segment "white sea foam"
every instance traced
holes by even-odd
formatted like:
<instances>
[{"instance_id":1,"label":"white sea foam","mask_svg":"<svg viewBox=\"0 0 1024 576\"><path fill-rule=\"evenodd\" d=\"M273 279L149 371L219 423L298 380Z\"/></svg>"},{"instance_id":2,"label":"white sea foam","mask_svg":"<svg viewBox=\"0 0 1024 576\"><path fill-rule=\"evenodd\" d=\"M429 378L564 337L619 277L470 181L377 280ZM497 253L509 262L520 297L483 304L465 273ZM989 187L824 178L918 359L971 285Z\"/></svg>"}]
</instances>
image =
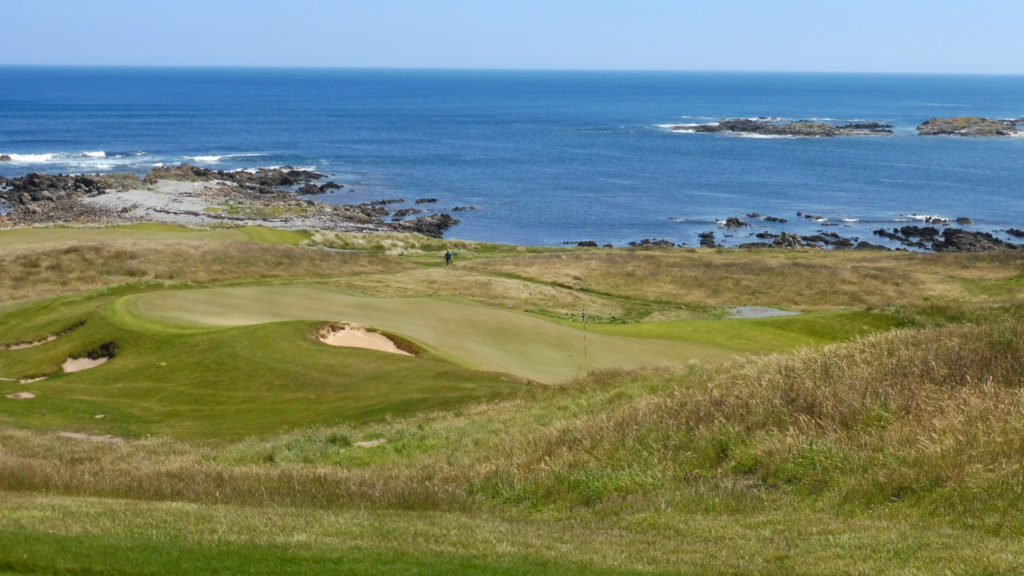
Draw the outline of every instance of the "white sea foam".
<instances>
[{"instance_id":1,"label":"white sea foam","mask_svg":"<svg viewBox=\"0 0 1024 576\"><path fill-rule=\"evenodd\" d=\"M10 154L5 154L11 158L11 162L25 164L33 164L48 163L52 161L55 156L55 153L29 154L8 153Z\"/></svg>"},{"instance_id":2,"label":"white sea foam","mask_svg":"<svg viewBox=\"0 0 1024 576\"><path fill-rule=\"evenodd\" d=\"M762 134L747 132L730 132L729 134L734 137L756 139L790 139L797 138L797 136L789 135L784 135Z\"/></svg>"},{"instance_id":3,"label":"white sea foam","mask_svg":"<svg viewBox=\"0 0 1024 576\"><path fill-rule=\"evenodd\" d=\"M860 222L860 219L856 218L846 217L841 217L840 220L845 223L855 223Z\"/></svg>"},{"instance_id":4,"label":"white sea foam","mask_svg":"<svg viewBox=\"0 0 1024 576\"><path fill-rule=\"evenodd\" d=\"M205 155L203 156L185 156L185 159L192 160L199 163L216 163L220 162L223 156L217 155Z\"/></svg>"},{"instance_id":5,"label":"white sea foam","mask_svg":"<svg viewBox=\"0 0 1024 576\"><path fill-rule=\"evenodd\" d=\"M88 151L80 153L83 156L89 158L106 158L108 154L104 151Z\"/></svg>"},{"instance_id":6,"label":"white sea foam","mask_svg":"<svg viewBox=\"0 0 1024 576\"><path fill-rule=\"evenodd\" d=\"M922 222L940 224L949 223L951 219L936 215L929 215L923 214L911 213L900 215L903 217Z\"/></svg>"}]
</instances>

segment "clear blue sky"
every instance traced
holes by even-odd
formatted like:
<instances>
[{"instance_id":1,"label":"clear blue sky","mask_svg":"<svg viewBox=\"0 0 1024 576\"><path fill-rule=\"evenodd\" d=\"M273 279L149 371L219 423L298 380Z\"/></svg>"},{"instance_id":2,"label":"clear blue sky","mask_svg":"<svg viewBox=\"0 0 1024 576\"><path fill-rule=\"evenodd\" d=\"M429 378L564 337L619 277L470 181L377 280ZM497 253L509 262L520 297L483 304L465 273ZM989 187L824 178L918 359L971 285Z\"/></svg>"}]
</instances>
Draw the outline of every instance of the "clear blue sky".
<instances>
[{"instance_id":1,"label":"clear blue sky","mask_svg":"<svg viewBox=\"0 0 1024 576\"><path fill-rule=\"evenodd\" d=\"M974 73L1024 74L1024 0L620 0L420 0L288 0L179 0L171 3L140 0L1 0L0 65L110 65L578 69L615 69Z\"/></svg>"}]
</instances>

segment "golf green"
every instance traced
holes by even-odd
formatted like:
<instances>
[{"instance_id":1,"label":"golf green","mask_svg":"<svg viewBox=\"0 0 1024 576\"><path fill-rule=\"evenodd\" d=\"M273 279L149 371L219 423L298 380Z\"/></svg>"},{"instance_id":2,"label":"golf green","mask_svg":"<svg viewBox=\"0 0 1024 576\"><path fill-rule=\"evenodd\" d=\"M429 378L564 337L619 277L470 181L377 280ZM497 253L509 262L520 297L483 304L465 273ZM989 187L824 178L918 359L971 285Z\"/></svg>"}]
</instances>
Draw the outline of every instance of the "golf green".
<instances>
[{"instance_id":1,"label":"golf green","mask_svg":"<svg viewBox=\"0 0 1024 576\"><path fill-rule=\"evenodd\" d=\"M156 292L126 297L117 303L118 318L132 327L151 330L200 329L221 326L238 326L290 320L348 321L362 324L407 338L431 353L461 366L481 370L503 372L546 383L560 382L593 370L659 365L681 365L696 361L726 358L731 354L719 348L680 341L602 335L548 321L528 314L466 303L426 298L385 299L355 296L323 288L292 286L262 287L248 286Z\"/></svg>"}]
</instances>

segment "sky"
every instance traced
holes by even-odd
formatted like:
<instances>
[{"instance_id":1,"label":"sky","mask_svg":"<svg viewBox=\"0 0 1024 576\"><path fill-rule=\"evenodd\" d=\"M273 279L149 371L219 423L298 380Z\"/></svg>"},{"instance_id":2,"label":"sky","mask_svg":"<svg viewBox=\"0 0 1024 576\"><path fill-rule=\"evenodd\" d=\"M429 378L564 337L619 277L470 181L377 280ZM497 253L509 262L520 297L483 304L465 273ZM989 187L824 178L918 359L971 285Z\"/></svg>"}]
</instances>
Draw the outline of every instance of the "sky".
<instances>
[{"instance_id":1,"label":"sky","mask_svg":"<svg viewBox=\"0 0 1024 576\"><path fill-rule=\"evenodd\" d=\"M289 0L178 0L174 2L139 0L0 0L4 33L0 37L0 65L204 66L634 70L1024 74L1024 1L1016 0L513 0Z\"/></svg>"}]
</instances>

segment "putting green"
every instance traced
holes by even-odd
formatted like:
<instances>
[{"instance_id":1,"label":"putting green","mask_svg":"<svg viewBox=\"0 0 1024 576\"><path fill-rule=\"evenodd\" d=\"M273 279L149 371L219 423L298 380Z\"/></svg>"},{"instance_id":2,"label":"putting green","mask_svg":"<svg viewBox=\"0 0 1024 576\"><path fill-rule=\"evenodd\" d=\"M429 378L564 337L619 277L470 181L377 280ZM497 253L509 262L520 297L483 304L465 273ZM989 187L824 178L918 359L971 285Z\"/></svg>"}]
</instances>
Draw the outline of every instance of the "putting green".
<instances>
[{"instance_id":1,"label":"putting green","mask_svg":"<svg viewBox=\"0 0 1024 576\"><path fill-rule=\"evenodd\" d=\"M659 365L683 365L695 360L722 359L731 355L720 348L687 342L593 334L521 313L477 305L425 298L389 299L354 296L320 288L289 286L267 287L250 286L156 292L126 297L116 303L116 320L134 328L155 331L221 326L237 326L292 320L349 321L367 325L408 338L432 353L459 365L480 370L503 372L542 382L560 382L593 370Z\"/></svg>"}]
</instances>

